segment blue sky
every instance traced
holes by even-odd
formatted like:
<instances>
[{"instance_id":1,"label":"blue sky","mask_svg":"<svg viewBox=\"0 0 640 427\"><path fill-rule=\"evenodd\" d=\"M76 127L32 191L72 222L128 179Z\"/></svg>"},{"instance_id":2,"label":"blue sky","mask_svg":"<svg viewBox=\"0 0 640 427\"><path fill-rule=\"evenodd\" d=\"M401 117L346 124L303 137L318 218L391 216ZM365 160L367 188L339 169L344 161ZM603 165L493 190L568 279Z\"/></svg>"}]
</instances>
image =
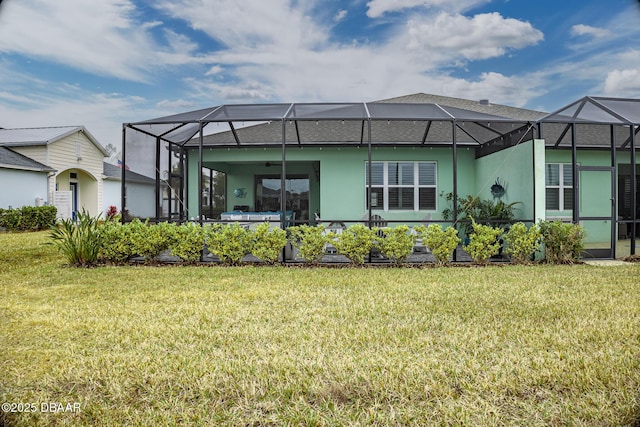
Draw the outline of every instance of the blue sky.
<instances>
[{"instance_id":1,"label":"blue sky","mask_svg":"<svg viewBox=\"0 0 640 427\"><path fill-rule=\"evenodd\" d=\"M587 94L640 98L640 1L632 0L151 0L0 0L0 127L27 127L83 124L103 144L119 145L121 124L226 103L338 101L370 101L420 92L475 99L551 112Z\"/></svg>"}]
</instances>

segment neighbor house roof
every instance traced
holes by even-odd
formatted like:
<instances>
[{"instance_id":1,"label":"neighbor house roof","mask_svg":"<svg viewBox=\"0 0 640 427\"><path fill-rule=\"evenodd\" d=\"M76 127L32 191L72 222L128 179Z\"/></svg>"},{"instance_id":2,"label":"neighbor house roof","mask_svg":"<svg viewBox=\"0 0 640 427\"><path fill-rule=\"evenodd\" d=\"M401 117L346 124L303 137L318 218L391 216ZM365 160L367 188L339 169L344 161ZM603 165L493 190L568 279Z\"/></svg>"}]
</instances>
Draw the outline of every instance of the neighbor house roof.
<instances>
[{"instance_id":1,"label":"neighbor house roof","mask_svg":"<svg viewBox=\"0 0 640 427\"><path fill-rule=\"evenodd\" d=\"M84 126L61 126L57 127L16 128L10 129L0 129L0 146L13 147L38 146L51 144L68 136L78 132L83 133L91 142L105 157L109 154L106 150Z\"/></svg>"},{"instance_id":2,"label":"neighbor house roof","mask_svg":"<svg viewBox=\"0 0 640 427\"><path fill-rule=\"evenodd\" d=\"M4 168L43 172L55 172L55 169L34 160L28 157L14 151L6 147L0 146L0 167Z\"/></svg>"},{"instance_id":3,"label":"neighbor house roof","mask_svg":"<svg viewBox=\"0 0 640 427\"><path fill-rule=\"evenodd\" d=\"M108 163L103 161L103 174L106 180L121 180L122 176L122 167ZM151 178L135 172L129 170L125 170L125 177L127 182L135 182L145 184L151 184L155 185L155 179Z\"/></svg>"}]
</instances>

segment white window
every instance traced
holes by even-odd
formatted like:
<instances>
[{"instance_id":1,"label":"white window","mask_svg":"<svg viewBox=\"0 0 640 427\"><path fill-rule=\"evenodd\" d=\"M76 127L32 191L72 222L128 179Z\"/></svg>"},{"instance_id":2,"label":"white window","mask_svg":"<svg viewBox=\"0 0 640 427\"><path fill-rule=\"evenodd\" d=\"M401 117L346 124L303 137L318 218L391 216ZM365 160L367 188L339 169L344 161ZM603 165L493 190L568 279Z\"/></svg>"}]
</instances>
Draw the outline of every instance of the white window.
<instances>
[{"instance_id":1,"label":"white window","mask_svg":"<svg viewBox=\"0 0 640 427\"><path fill-rule=\"evenodd\" d=\"M546 204L546 210L560 211L573 210L573 170L571 164L551 163L545 165Z\"/></svg>"},{"instance_id":2,"label":"white window","mask_svg":"<svg viewBox=\"0 0 640 427\"><path fill-rule=\"evenodd\" d=\"M384 161L384 162L371 162L371 205L372 209L391 210L436 210L436 177L437 173L436 162L398 162ZM368 201L368 162L365 162L365 180L367 203Z\"/></svg>"}]
</instances>

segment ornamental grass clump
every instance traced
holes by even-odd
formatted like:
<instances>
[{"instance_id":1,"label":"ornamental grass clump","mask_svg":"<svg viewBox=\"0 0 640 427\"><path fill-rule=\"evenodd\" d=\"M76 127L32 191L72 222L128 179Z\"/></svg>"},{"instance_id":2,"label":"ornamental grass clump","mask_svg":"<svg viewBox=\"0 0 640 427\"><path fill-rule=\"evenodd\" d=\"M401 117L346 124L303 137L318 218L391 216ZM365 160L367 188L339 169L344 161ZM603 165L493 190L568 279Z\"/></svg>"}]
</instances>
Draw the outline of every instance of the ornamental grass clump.
<instances>
[{"instance_id":1,"label":"ornamental grass clump","mask_svg":"<svg viewBox=\"0 0 640 427\"><path fill-rule=\"evenodd\" d=\"M363 224L355 224L338 234L330 233L329 237L338 252L347 257L352 264L363 264L365 258L370 252L377 238L376 230L369 228Z\"/></svg>"},{"instance_id":2,"label":"ornamental grass clump","mask_svg":"<svg viewBox=\"0 0 640 427\"><path fill-rule=\"evenodd\" d=\"M427 227L421 226L416 227L416 230L421 237L423 244L429 248L435 259L437 264L443 265L449 262L453 253L461 241L458 236L458 232L455 228L450 226L443 230L442 226L438 224L431 224Z\"/></svg>"},{"instance_id":3,"label":"ornamental grass clump","mask_svg":"<svg viewBox=\"0 0 640 427\"><path fill-rule=\"evenodd\" d=\"M376 238L380 252L394 264L399 264L403 262L411 255L417 236L411 233L410 228L406 225L399 225L394 228L383 228L379 231L383 236Z\"/></svg>"},{"instance_id":4,"label":"ornamental grass clump","mask_svg":"<svg viewBox=\"0 0 640 427\"><path fill-rule=\"evenodd\" d=\"M273 264L277 262L287 242L287 238L286 231L279 228L273 228L272 230L269 222L265 222L257 225L253 232L253 241L254 239L252 254L263 261L268 264Z\"/></svg>"},{"instance_id":5,"label":"ornamental grass clump","mask_svg":"<svg viewBox=\"0 0 640 427\"><path fill-rule=\"evenodd\" d=\"M253 237L251 232L237 223L227 225L225 224L214 224L208 231L206 240L209 251L218 257L223 263L231 265L236 265L240 264L245 256L252 252L253 248Z\"/></svg>"},{"instance_id":6,"label":"ornamental grass clump","mask_svg":"<svg viewBox=\"0 0 640 427\"><path fill-rule=\"evenodd\" d=\"M99 231L99 216L93 217L83 209L77 216L76 220L70 219L62 220L51 228L49 236L53 244L66 258L70 265L84 267L92 265L97 262L101 244L101 239Z\"/></svg>"},{"instance_id":7,"label":"ornamental grass clump","mask_svg":"<svg viewBox=\"0 0 640 427\"><path fill-rule=\"evenodd\" d=\"M499 239L504 231L502 228L495 228L491 226L477 223L472 217L472 231L469 237L470 241L468 245L464 246L464 250L470 255L474 263L479 264L485 264L488 262L489 258L498 254L501 244Z\"/></svg>"},{"instance_id":8,"label":"ornamental grass clump","mask_svg":"<svg viewBox=\"0 0 640 427\"><path fill-rule=\"evenodd\" d=\"M316 226L302 225L291 227L288 230L290 234L290 242L299 252L298 256L307 263L315 263L319 262L324 254L325 245L328 241L327 237L324 234L325 228L323 224Z\"/></svg>"},{"instance_id":9,"label":"ornamental grass clump","mask_svg":"<svg viewBox=\"0 0 640 427\"><path fill-rule=\"evenodd\" d=\"M528 230L524 223L519 222L512 225L509 230L504 236L506 246L505 253L509 255L512 262L519 264L525 264L530 263L536 250L538 249L542 235L537 225L533 224Z\"/></svg>"}]
</instances>

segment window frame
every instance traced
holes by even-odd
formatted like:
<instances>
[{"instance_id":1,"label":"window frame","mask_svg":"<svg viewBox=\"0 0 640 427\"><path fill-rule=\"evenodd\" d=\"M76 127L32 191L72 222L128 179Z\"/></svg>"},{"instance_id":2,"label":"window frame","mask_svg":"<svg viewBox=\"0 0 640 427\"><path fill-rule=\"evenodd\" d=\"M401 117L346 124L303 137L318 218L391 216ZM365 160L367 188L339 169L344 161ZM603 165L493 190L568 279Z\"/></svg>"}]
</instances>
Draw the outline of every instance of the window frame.
<instances>
[{"instance_id":1,"label":"window frame","mask_svg":"<svg viewBox=\"0 0 640 427\"><path fill-rule=\"evenodd\" d=\"M573 212L573 205L570 209L565 207L565 190L568 189L574 191L574 185L573 183L575 179L573 172L573 167L572 163L552 162L547 162L545 165L545 210L553 212ZM550 189L558 189L558 209L549 208L546 204L547 191ZM558 185L553 185L547 184L547 171L549 165L558 165ZM565 182L565 167L570 169L572 177L572 182L569 186Z\"/></svg>"},{"instance_id":2,"label":"window frame","mask_svg":"<svg viewBox=\"0 0 640 427\"><path fill-rule=\"evenodd\" d=\"M370 189L382 189L382 196L383 200L382 207L378 206L372 207L373 210L381 210L385 212L433 212L437 211L437 187L438 183L437 176L437 161L432 161L393 160L391 161L372 161L371 164L383 164L383 184L372 184ZM409 163L413 165L413 184L389 184L389 164L397 164L399 168L401 163ZM413 208L389 208L389 189L402 189L410 187L413 191ZM420 209L420 189L429 188L434 189L434 205L433 209ZM420 168L420 164L429 164L433 165L434 171L434 184L420 184L419 176ZM365 160L365 207L369 210L369 204L368 189L369 191L368 180L369 162Z\"/></svg>"}]
</instances>

